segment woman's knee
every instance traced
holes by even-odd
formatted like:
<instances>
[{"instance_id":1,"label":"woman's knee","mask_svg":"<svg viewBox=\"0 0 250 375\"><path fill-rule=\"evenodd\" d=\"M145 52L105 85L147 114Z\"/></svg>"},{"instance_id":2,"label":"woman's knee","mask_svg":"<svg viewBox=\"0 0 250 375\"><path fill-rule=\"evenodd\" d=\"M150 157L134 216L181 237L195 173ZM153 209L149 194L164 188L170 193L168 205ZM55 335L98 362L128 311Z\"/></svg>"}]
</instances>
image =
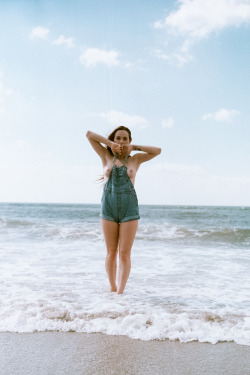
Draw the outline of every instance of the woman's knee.
<instances>
[{"instance_id":1,"label":"woman's knee","mask_svg":"<svg viewBox=\"0 0 250 375\"><path fill-rule=\"evenodd\" d=\"M119 253L119 260L123 262L130 262L130 251L128 251L120 250Z\"/></svg>"},{"instance_id":2,"label":"woman's knee","mask_svg":"<svg viewBox=\"0 0 250 375\"><path fill-rule=\"evenodd\" d=\"M116 258L117 256L117 249L109 248L107 248L107 257L111 258L109 259Z\"/></svg>"}]
</instances>

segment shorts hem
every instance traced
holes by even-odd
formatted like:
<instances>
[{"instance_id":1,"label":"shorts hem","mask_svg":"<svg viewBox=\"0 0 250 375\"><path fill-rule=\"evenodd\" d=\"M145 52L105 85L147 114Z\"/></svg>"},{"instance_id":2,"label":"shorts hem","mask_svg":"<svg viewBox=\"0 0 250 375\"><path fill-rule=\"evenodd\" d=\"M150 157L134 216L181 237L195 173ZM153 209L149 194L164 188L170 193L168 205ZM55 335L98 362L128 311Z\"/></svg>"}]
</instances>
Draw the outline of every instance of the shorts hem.
<instances>
[{"instance_id":1,"label":"shorts hem","mask_svg":"<svg viewBox=\"0 0 250 375\"><path fill-rule=\"evenodd\" d=\"M122 223L135 220L139 220L140 218L140 216L139 215L135 215L135 216L126 217L121 220L120 223Z\"/></svg>"},{"instance_id":2,"label":"shorts hem","mask_svg":"<svg viewBox=\"0 0 250 375\"><path fill-rule=\"evenodd\" d=\"M126 222L135 220L139 220L140 218L140 216L138 215L127 217L124 218L120 221L118 221L111 217L104 215L100 215L100 219L101 217L102 219L118 223L118 224Z\"/></svg>"},{"instance_id":3,"label":"shorts hem","mask_svg":"<svg viewBox=\"0 0 250 375\"><path fill-rule=\"evenodd\" d=\"M102 219L114 222L118 223L120 222L116 220L111 217L104 215L100 215L100 219L101 217Z\"/></svg>"}]
</instances>

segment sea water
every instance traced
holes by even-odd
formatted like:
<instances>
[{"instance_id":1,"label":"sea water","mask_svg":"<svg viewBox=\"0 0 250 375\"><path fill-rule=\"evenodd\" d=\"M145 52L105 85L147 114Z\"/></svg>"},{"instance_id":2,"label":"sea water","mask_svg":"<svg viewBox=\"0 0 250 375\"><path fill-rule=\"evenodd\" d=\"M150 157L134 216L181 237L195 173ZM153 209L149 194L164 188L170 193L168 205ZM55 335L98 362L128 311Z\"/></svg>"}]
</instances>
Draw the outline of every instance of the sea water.
<instances>
[{"instance_id":1,"label":"sea water","mask_svg":"<svg viewBox=\"0 0 250 375\"><path fill-rule=\"evenodd\" d=\"M0 206L0 331L7 332L74 331L79 332L100 332L111 335L125 335L135 339L149 340L153 339L208 342L214 344L221 341L231 341L243 345L250 345L250 207L155 206L140 206L140 215L139 226L132 250L132 270L123 296L110 292L104 265L106 250L99 216L100 206L79 204L2 204Z\"/></svg>"}]
</instances>

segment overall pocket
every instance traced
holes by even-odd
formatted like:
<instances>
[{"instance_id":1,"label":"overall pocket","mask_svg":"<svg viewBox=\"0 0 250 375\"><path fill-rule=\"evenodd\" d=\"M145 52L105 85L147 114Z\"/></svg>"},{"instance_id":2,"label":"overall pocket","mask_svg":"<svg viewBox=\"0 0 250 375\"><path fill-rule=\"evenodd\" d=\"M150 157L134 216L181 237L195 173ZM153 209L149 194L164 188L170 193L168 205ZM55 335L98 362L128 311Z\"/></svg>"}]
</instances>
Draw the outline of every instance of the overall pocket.
<instances>
[{"instance_id":1,"label":"overall pocket","mask_svg":"<svg viewBox=\"0 0 250 375\"><path fill-rule=\"evenodd\" d=\"M133 198L137 205L138 205L138 200L136 192L134 188L131 188L130 192Z\"/></svg>"}]
</instances>

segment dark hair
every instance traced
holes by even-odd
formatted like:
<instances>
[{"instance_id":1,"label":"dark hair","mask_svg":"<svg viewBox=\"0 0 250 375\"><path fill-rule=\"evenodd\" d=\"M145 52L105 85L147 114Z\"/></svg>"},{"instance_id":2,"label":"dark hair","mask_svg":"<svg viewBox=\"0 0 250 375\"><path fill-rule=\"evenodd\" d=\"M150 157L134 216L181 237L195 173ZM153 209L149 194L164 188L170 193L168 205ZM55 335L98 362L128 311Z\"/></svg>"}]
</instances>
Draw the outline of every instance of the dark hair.
<instances>
[{"instance_id":1,"label":"dark hair","mask_svg":"<svg viewBox=\"0 0 250 375\"><path fill-rule=\"evenodd\" d=\"M112 132L108 137L109 140L114 141L115 136L116 132L120 130L124 130L128 133L130 142L132 140L130 128L129 130L128 128L124 126L120 126L118 127L112 131ZM108 146L106 146L109 153L113 156L114 156L110 147ZM97 180L103 182L104 178L104 176L102 176ZM104 186L104 184L100 185L103 186Z\"/></svg>"},{"instance_id":2,"label":"dark hair","mask_svg":"<svg viewBox=\"0 0 250 375\"><path fill-rule=\"evenodd\" d=\"M109 140L114 141L115 135L117 131L122 130L126 131L127 132L129 136L129 140L131 141L132 140L130 128L129 130L128 128L124 126L120 126L113 130L113 131L108 137ZM113 154L111 148L108 146L107 145L107 149L112 156Z\"/></svg>"}]
</instances>

